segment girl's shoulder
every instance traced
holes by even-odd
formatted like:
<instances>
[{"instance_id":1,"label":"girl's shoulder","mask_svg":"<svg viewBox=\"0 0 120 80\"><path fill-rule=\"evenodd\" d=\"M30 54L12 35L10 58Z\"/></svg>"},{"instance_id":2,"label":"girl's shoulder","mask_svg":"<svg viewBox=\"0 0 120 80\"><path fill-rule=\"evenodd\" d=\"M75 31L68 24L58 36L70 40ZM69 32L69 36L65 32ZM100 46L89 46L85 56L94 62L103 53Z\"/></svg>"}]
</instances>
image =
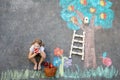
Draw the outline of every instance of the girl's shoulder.
<instances>
[{"instance_id":1,"label":"girl's shoulder","mask_svg":"<svg viewBox=\"0 0 120 80\"><path fill-rule=\"evenodd\" d=\"M42 51L46 50L45 49L44 46L41 46L40 49Z\"/></svg>"},{"instance_id":2,"label":"girl's shoulder","mask_svg":"<svg viewBox=\"0 0 120 80\"><path fill-rule=\"evenodd\" d=\"M32 52L34 51L34 45L31 45L29 50Z\"/></svg>"}]
</instances>

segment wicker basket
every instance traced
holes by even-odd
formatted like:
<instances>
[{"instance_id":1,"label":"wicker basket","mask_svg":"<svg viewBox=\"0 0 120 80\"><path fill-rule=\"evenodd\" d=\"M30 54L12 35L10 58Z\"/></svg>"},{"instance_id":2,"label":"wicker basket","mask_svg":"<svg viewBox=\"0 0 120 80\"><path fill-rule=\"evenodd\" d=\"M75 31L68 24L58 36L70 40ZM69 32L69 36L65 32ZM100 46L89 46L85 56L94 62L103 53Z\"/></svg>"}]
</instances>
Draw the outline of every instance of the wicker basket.
<instances>
[{"instance_id":1,"label":"wicker basket","mask_svg":"<svg viewBox=\"0 0 120 80\"><path fill-rule=\"evenodd\" d=\"M57 69L56 67L51 68L47 67L45 68L44 69L45 75L48 77L54 77L56 73Z\"/></svg>"}]
</instances>

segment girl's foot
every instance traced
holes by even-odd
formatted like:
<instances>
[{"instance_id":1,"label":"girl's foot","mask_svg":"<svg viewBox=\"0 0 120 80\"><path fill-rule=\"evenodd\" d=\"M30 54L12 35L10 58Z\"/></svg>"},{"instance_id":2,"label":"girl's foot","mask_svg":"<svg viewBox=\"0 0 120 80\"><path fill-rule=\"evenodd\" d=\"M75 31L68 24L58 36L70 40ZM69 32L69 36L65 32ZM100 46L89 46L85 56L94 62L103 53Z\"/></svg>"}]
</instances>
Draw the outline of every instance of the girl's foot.
<instances>
[{"instance_id":1,"label":"girl's foot","mask_svg":"<svg viewBox=\"0 0 120 80\"><path fill-rule=\"evenodd\" d=\"M37 64L34 65L34 70L37 70Z\"/></svg>"},{"instance_id":2,"label":"girl's foot","mask_svg":"<svg viewBox=\"0 0 120 80\"><path fill-rule=\"evenodd\" d=\"M38 65L38 70L41 70L41 64Z\"/></svg>"}]
</instances>

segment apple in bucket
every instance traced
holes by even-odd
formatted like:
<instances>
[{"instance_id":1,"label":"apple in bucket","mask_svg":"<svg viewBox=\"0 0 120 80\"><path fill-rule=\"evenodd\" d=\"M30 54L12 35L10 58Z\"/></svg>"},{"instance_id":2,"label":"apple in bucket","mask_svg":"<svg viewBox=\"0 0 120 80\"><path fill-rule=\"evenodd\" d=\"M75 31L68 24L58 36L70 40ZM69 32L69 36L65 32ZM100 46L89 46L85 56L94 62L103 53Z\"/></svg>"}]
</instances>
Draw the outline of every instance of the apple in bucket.
<instances>
[{"instance_id":1,"label":"apple in bucket","mask_svg":"<svg viewBox=\"0 0 120 80\"><path fill-rule=\"evenodd\" d=\"M54 68L54 67L52 63L49 63L49 68Z\"/></svg>"},{"instance_id":2,"label":"apple in bucket","mask_svg":"<svg viewBox=\"0 0 120 80\"><path fill-rule=\"evenodd\" d=\"M45 62L42 64L46 67L50 66L49 65L49 62L47 62L49 61Z\"/></svg>"}]
</instances>

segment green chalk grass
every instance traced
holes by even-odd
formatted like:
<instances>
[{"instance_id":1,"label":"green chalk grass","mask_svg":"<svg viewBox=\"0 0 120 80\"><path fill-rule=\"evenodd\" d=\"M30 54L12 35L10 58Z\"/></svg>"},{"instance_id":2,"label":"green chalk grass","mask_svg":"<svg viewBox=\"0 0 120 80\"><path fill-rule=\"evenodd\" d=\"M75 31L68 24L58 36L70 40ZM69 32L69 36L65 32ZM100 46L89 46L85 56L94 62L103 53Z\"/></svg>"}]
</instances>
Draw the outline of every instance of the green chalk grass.
<instances>
[{"instance_id":1,"label":"green chalk grass","mask_svg":"<svg viewBox=\"0 0 120 80\"><path fill-rule=\"evenodd\" d=\"M99 77L112 78L117 76L118 75L118 71L114 66L106 67L100 66L95 69L91 69L81 70L80 66L76 65L73 67L76 69L70 68L68 68L64 70L64 74L63 78L67 79L68 78L78 79L83 78ZM47 78L44 73L43 71L37 71L26 69L25 70L23 69L21 70L8 70L4 72L1 73L1 80L28 80L32 78L35 79ZM57 71L56 76L56 78L60 78L59 71Z\"/></svg>"}]
</instances>

